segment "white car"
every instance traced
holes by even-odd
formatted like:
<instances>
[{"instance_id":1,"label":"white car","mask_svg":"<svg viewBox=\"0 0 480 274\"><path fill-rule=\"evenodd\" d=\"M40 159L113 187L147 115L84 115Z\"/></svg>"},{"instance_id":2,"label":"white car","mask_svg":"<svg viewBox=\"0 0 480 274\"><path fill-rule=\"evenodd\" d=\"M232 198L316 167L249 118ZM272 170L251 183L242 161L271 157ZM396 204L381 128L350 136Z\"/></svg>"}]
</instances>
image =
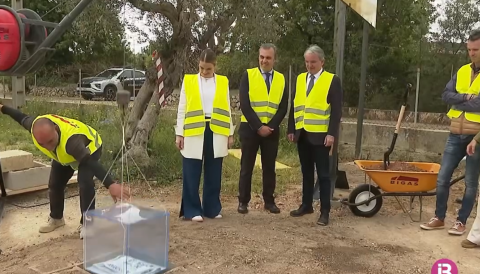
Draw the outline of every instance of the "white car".
<instances>
[{"instance_id":1,"label":"white car","mask_svg":"<svg viewBox=\"0 0 480 274\"><path fill-rule=\"evenodd\" d=\"M122 83L123 81L134 82L135 84L130 84L125 88L132 93L132 98L136 95L143 84L145 80L145 71L131 69L117 68L110 68L93 77L81 78L81 85L77 83L77 92L81 93L82 98L89 100L100 97L110 101L115 100L117 91L124 89Z\"/></svg>"}]
</instances>

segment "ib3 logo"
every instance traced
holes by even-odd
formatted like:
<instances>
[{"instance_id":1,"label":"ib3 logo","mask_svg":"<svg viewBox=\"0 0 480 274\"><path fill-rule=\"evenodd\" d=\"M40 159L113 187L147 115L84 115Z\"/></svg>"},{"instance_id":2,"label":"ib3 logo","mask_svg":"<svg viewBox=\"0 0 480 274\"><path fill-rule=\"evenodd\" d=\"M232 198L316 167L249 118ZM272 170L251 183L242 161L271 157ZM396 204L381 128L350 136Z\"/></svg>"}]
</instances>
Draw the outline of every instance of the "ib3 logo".
<instances>
[{"instance_id":1,"label":"ib3 logo","mask_svg":"<svg viewBox=\"0 0 480 274\"><path fill-rule=\"evenodd\" d=\"M458 274L458 268L455 263L451 260L447 259L440 259L434 263L431 269L431 274Z\"/></svg>"}]
</instances>

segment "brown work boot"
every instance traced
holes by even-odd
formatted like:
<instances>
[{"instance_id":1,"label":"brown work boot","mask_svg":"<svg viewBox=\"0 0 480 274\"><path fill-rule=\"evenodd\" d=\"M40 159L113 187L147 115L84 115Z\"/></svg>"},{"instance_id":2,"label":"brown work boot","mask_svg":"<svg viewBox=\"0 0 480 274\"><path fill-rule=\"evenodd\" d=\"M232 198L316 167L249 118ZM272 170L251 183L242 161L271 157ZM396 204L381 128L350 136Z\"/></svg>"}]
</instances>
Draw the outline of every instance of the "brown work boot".
<instances>
[{"instance_id":1,"label":"brown work boot","mask_svg":"<svg viewBox=\"0 0 480 274\"><path fill-rule=\"evenodd\" d=\"M421 229L428 230L443 229L444 227L444 221L441 220L437 217L432 217L429 222L420 225Z\"/></svg>"},{"instance_id":2,"label":"brown work boot","mask_svg":"<svg viewBox=\"0 0 480 274\"><path fill-rule=\"evenodd\" d=\"M466 229L465 225L461 222L457 220L454 224L448 231L449 234L454 235L463 235L465 233Z\"/></svg>"},{"instance_id":3,"label":"brown work boot","mask_svg":"<svg viewBox=\"0 0 480 274\"><path fill-rule=\"evenodd\" d=\"M49 216L48 223L45 225L40 227L39 230L40 233L48 233L53 231L60 227L64 226L65 224L65 222L63 218L61 219L54 219L50 217Z\"/></svg>"},{"instance_id":4,"label":"brown work boot","mask_svg":"<svg viewBox=\"0 0 480 274\"><path fill-rule=\"evenodd\" d=\"M466 239L461 242L461 246L464 248L476 248L480 247L480 245L476 244L472 242L467 239Z\"/></svg>"}]
</instances>

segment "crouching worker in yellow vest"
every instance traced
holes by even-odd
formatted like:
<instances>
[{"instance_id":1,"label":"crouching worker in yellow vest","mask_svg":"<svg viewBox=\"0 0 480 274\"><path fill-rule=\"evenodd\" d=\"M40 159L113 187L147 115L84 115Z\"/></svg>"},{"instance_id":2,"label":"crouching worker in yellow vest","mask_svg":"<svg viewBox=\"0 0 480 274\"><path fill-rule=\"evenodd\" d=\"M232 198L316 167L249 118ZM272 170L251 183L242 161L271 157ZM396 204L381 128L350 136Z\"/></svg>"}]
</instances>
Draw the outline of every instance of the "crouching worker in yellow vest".
<instances>
[{"instance_id":1,"label":"crouching worker in yellow vest","mask_svg":"<svg viewBox=\"0 0 480 274\"><path fill-rule=\"evenodd\" d=\"M210 49L206 49L200 55L199 74L186 74L183 80L177 115L176 136L176 145L183 157L183 187L180 217L197 222L202 222L204 217L211 218L221 218L221 207L220 197L222 174L222 159L228 155L228 149L233 143L234 126L232 125L229 90L229 82L226 77L214 73L216 62L216 54ZM204 172L203 197L201 204L199 194L199 187L203 166Z\"/></svg>"},{"instance_id":2,"label":"crouching worker in yellow vest","mask_svg":"<svg viewBox=\"0 0 480 274\"><path fill-rule=\"evenodd\" d=\"M48 185L50 205L50 215L47 224L40 227L39 233L49 233L66 224L63 217L64 207L64 189L76 170L78 170L77 177L80 195L80 207L82 215L79 229L81 239L84 235L83 215L87 210L95 209L95 190L94 177L100 179L109 191L114 201L129 198L129 189L113 181L99 161L102 153L102 140L99 134L91 127L79 121L72 119L51 114L43 115L36 117L29 116L16 109L0 104L0 111L9 116L30 132L35 145L39 150L52 159L50 176Z\"/></svg>"}]
</instances>

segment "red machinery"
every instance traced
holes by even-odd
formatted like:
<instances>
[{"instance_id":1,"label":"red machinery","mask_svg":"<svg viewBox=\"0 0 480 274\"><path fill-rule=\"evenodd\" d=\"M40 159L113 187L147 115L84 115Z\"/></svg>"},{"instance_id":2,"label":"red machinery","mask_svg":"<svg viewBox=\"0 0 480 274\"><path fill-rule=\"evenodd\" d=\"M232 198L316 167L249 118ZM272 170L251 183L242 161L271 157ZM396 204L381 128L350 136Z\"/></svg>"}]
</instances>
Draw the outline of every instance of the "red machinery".
<instances>
[{"instance_id":1,"label":"red machinery","mask_svg":"<svg viewBox=\"0 0 480 274\"><path fill-rule=\"evenodd\" d=\"M45 26L39 25L32 25L28 23L29 19L42 21L40 16L34 11L26 9L21 9L17 11L5 6L0 6L0 72L7 72L23 61L29 58L30 56L47 37L47 32Z\"/></svg>"},{"instance_id":2,"label":"red machinery","mask_svg":"<svg viewBox=\"0 0 480 274\"><path fill-rule=\"evenodd\" d=\"M60 23L56 23L44 21L35 11L28 9L20 9L16 11L7 6L0 5L0 76L25 76L26 74L33 73L40 69L53 54L54 50L54 45L67 29L70 28L73 22L94 0L83 0L67 15L66 15ZM53 29L48 35L47 28Z\"/></svg>"}]
</instances>

